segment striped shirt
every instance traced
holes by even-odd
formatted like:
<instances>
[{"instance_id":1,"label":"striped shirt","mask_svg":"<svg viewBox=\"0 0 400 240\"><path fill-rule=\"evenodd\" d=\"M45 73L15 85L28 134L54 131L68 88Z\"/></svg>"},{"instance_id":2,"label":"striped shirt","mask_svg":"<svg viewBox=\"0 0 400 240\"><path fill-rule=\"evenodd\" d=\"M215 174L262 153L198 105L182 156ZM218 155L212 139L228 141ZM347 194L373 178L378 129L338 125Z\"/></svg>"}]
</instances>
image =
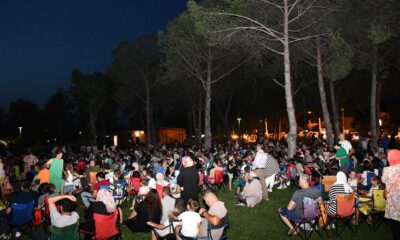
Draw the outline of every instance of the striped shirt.
<instances>
[{"instance_id":1,"label":"striped shirt","mask_svg":"<svg viewBox=\"0 0 400 240\"><path fill-rule=\"evenodd\" d=\"M330 202L327 206L326 210L327 214L334 215L336 214L336 204L336 198L337 194L349 194L345 192L345 189L343 184L333 184L329 192L329 196Z\"/></svg>"}]
</instances>

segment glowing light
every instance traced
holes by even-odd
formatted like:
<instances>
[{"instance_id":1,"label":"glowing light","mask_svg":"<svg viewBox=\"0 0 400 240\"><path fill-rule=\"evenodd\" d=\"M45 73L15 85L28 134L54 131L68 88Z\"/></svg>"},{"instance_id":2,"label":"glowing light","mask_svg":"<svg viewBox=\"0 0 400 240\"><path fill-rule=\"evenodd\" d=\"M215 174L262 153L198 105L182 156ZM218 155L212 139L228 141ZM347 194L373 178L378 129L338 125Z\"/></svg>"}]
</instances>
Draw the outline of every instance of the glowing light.
<instances>
[{"instance_id":1,"label":"glowing light","mask_svg":"<svg viewBox=\"0 0 400 240\"><path fill-rule=\"evenodd\" d=\"M115 135L113 137L113 144L114 146L118 146L118 137L119 136Z\"/></svg>"}]
</instances>

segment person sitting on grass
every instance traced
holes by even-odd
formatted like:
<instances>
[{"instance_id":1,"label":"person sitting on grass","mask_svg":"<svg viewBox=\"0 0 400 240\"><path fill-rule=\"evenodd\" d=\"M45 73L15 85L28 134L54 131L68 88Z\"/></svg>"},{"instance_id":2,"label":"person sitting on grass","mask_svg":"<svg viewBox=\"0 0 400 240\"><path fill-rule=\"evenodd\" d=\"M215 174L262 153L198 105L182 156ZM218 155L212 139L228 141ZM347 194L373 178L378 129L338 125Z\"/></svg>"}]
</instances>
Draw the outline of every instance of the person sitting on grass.
<instances>
[{"instance_id":1,"label":"person sitting on grass","mask_svg":"<svg viewBox=\"0 0 400 240\"><path fill-rule=\"evenodd\" d=\"M199 206L198 202L194 200L190 199L189 199L187 203L187 211L185 211L179 215L176 219L182 221L182 225L178 225L176 228L176 232L177 234L176 236L177 240L185 239L190 238L197 238L199 231L200 224L202 220L199 213L195 212L198 210Z\"/></svg>"},{"instance_id":2,"label":"person sitting on grass","mask_svg":"<svg viewBox=\"0 0 400 240\"><path fill-rule=\"evenodd\" d=\"M309 181L310 183L310 177L305 174L301 174L299 181L299 185L301 189L296 191L293 195L287 207L279 209L279 214L281 219L288 228L289 228L288 235L297 235L299 232L294 232L294 228L291 222L292 219L298 219L302 218L303 214L303 198L309 198L315 200L318 202L322 202L321 195L320 191L316 188L310 188Z\"/></svg>"},{"instance_id":3,"label":"person sitting on grass","mask_svg":"<svg viewBox=\"0 0 400 240\"><path fill-rule=\"evenodd\" d=\"M236 206L244 206L253 207L262 201L262 190L260 180L251 172L249 171L244 174L244 179L246 183L243 189L242 193L237 194L237 198L239 202Z\"/></svg>"}]
</instances>

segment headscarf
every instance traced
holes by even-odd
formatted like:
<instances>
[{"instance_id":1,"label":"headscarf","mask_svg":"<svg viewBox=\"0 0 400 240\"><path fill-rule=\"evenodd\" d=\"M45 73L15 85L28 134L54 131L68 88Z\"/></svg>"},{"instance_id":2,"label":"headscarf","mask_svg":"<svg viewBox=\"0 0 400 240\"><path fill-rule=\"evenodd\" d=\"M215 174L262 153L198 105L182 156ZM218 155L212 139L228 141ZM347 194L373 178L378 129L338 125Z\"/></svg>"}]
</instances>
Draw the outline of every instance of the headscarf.
<instances>
[{"instance_id":1,"label":"headscarf","mask_svg":"<svg viewBox=\"0 0 400 240\"><path fill-rule=\"evenodd\" d=\"M189 167L193 166L193 160L188 156L186 156L182 158L182 165L185 167Z\"/></svg>"},{"instance_id":2,"label":"headscarf","mask_svg":"<svg viewBox=\"0 0 400 240\"><path fill-rule=\"evenodd\" d=\"M116 208L116 204L112 195L110 192L104 189L100 189L97 194L96 198L96 202L97 201L103 202L106 207L108 213L112 213L114 212Z\"/></svg>"},{"instance_id":3,"label":"headscarf","mask_svg":"<svg viewBox=\"0 0 400 240\"><path fill-rule=\"evenodd\" d=\"M390 150L388 154L388 159L390 166L394 166L395 165L400 164L400 150L394 149L392 150Z\"/></svg>"},{"instance_id":4,"label":"headscarf","mask_svg":"<svg viewBox=\"0 0 400 240\"><path fill-rule=\"evenodd\" d=\"M334 184L334 185L339 184L344 186L345 193L349 193L353 192L353 190L350 186L347 181L347 178L344 172L340 171L339 171L336 176L337 179L335 183Z\"/></svg>"}]
</instances>

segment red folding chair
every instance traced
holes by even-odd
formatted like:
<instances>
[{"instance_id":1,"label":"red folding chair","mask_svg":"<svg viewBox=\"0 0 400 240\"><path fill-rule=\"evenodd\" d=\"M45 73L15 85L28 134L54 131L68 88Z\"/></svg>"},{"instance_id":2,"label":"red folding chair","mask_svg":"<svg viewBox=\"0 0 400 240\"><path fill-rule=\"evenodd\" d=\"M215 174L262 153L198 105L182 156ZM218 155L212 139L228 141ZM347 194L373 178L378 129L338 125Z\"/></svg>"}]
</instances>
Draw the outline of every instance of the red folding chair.
<instances>
[{"instance_id":1,"label":"red folding chair","mask_svg":"<svg viewBox=\"0 0 400 240\"><path fill-rule=\"evenodd\" d=\"M103 215L95 213L94 212L95 232L89 232L84 230L80 230L80 233L84 235L93 235L93 239L99 240L114 239L120 239L120 232L116 227L118 215L118 210L114 211L111 215Z\"/></svg>"},{"instance_id":2,"label":"red folding chair","mask_svg":"<svg viewBox=\"0 0 400 240\"><path fill-rule=\"evenodd\" d=\"M224 182L224 170L216 170L215 173L215 178L208 178L209 184L208 183L209 188L210 188L216 193L218 193L220 191L224 192L224 187L225 189Z\"/></svg>"}]
</instances>

